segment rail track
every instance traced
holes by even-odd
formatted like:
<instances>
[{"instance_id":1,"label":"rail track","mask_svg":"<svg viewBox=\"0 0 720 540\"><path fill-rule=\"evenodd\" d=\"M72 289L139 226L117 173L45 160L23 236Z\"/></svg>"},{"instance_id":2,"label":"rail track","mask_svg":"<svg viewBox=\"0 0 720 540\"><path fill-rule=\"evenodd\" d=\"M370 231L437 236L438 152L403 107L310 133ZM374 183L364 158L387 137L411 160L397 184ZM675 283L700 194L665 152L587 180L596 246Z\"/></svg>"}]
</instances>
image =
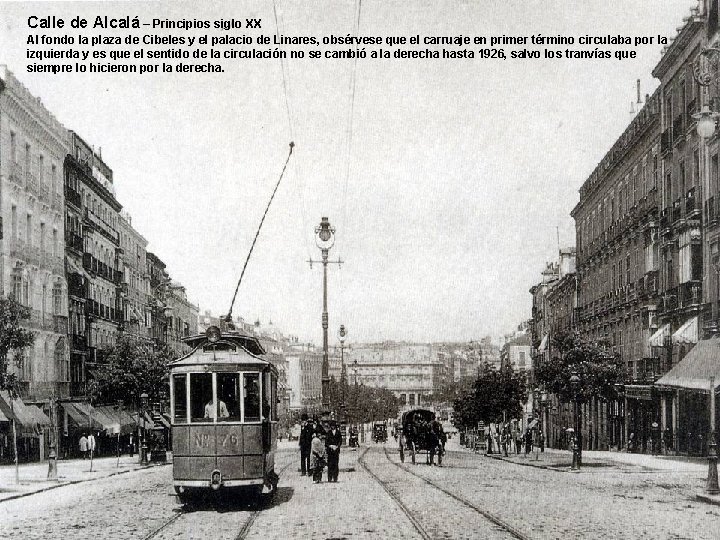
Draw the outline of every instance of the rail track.
<instances>
[{"instance_id":1,"label":"rail track","mask_svg":"<svg viewBox=\"0 0 720 540\"><path fill-rule=\"evenodd\" d=\"M367 450L359 457L358 462L374 480L378 482L394 501L423 539L458 537L458 531L464 531L467 538L479 537L496 539L511 538L522 540L531 538L497 516L402 465L392 460L384 447L383 451L385 459L377 468L386 467L385 473L382 478L371 469L367 462ZM414 482L407 483L407 475L414 477ZM405 474L399 475L390 473L392 469ZM437 497L438 491L446 496L442 498ZM392 464L391 470L387 470L387 463ZM432 495L427 492L429 487Z\"/></svg>"},{"instance_id":2,"label":"rail track","mask_svg":"<svg viewBox=\"0 0 720 540\"><path fill-rule=\"evenodd\" d=\"M205 525L212 528L204 531L212 530L214 534L219 534L237 540L242 540L247 537L256 519L265 506L256 502L247 507L249 513L244 513L246 517L241 523L234 523L233 520L223 519L223 530L218 530L217 509L209 505L206 519L202 519L197 507L190 505L185 505L174 515L165 521L151 532L142 538L143 540L160 539L166 537L177 537L177 532L184 532L175 530L179 526L178 522L184 517L194 516L192 522L187 525L189 529L201 530ZM282 475L288 468L296 462L298 458L294 456L281 467L278 473ZM242 512L234 512L236 517L240 516Z\"/></svg>"}]
</instances>

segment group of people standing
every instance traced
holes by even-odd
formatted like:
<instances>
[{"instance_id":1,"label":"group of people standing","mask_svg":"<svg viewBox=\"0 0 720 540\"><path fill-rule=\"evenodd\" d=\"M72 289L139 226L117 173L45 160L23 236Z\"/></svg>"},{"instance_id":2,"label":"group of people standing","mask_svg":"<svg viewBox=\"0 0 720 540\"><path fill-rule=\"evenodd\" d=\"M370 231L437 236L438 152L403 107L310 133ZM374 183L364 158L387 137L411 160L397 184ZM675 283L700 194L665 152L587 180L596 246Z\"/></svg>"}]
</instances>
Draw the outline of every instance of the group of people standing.
<instances>
[{"instance_id":1,"label":"group of people standing","mask_svg":"<svg viewBox=\"0 0 720 540\"><path fill-rule=\"evenodd\" d=\"M314 484L322 482L323 470L327 465L329 482L337 482L339 473L339 466L340 448L342 444L342 435L336 421L329 422L329 429L326 431L317 419L309 419L305 413L301 418L302 426L299 441L301 456L301 475L312 475Z\"/></svg>"},{"instance_id":2,"label":"group of people standing","mask_svg":"<svg viewBox=\"0 0 720 540\"><path fill-rule=\"evenodd\" d=\"M487 446L487 453L491 454L495 452L507 456L511 453L519 454L523 452L526 454L532 453L534 447L544 452L544 436L538 424L528 428L523 431L517 428L510 423L506 423L488 427L485 435Z\"/></svg>"},{"instance_id":3,"label":"group of people standing","mask_svg":"<svg viewBox=\"0 0 720 540\"><path fill-rule=\"evenodd\" d=\"M82 434L79 440L79 450L81 455L83 459L88 459L86 458L92 457L95 452L96 448L96 441L95 437L91 431L89 434Z\"/></svg>"}]
</instances>

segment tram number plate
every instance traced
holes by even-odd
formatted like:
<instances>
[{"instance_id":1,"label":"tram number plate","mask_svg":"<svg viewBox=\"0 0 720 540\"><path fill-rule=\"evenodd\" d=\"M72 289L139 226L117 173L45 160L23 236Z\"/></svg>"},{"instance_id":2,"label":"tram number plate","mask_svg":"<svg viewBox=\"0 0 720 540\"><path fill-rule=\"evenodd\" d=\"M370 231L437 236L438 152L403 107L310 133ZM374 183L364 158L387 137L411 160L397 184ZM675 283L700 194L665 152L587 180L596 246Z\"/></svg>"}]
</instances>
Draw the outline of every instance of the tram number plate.
<instances>
[{"instance_id":1,"label":"tram number plate","mask_svg":"<svg viewBox=\"0 0 720 540\"><path fill-rule=\"evenodd\" d=\"M238 446L239 442L239 438L237 434L231 432L230 434L218 435L217 439L221 447ZM209 448L211 438L209 434L200 434L196 433L194 436L194 441L197 448Z\"/></svg>"}]
</instances>

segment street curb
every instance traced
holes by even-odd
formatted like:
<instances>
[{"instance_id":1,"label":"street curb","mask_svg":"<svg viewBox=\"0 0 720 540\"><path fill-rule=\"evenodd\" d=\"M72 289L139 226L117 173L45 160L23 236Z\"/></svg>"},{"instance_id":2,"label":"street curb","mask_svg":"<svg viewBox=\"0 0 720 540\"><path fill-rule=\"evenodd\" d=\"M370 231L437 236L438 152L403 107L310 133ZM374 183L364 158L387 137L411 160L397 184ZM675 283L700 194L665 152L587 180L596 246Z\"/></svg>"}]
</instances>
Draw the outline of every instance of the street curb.
<instances>
[{"instance_id":1,"label":"street curb","mask_svg":"<svg viewBox=\"0 0 720 540\"><path fill-rule=\"evenodd\" d=\"M5 503L3 502L14 500L33 495L76 484L104 479L119 475L160 466L168 465L171 463L162 463L164 464L142 466L135 469L119 471L103 476L92 478L88 478L62 482L33 491L29 491L17 494L4 498L0 498L0 504Z\"/></svg>"}]
</instances>

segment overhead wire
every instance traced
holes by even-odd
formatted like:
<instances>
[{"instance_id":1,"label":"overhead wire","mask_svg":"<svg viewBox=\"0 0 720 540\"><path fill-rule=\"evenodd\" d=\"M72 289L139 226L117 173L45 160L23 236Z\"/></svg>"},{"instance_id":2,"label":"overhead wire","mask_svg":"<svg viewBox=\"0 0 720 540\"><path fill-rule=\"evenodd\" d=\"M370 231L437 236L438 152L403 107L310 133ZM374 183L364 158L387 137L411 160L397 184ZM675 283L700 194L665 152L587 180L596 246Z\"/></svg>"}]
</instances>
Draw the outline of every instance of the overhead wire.
<instances>
[{"instance_id":1,"label":"overhead wire","mask_svg":"<svg viewBox=\"0 0 720 540\"><path fill-rule=\"evenodd\" d=\"M347 244L348 231L347 230L347 194L350 174L351 170L353 138L354 134L354 115L357 79L357 55L354 60L349 82L349 100L350 104L348 109L347 124L347 130L345 154L345 164L344 179L342 191L342 199L340 227L340 236L341 240L339 248L344 248ZM362 10L362 0L356 0L353 32L355 37L358 37ZM340 287L341 291L344 287L344 283L343 274L339 275Z\"/></svg>"},{"instance_id":2,"label":"overhead wire","mask_svg":"<svg viewBox=\"0 0 720 540\"><path fill-rule=\"evenodd\" d=\"M302 173L300 159L293 160L293 165L300 202L302 225L301 237L304 239L302 243L305 247L308 259L311 258L310 244L307 240L304 231L308 230L308 225L305 193L306 189L306 177ZM290 70L281 54L279 60L280 61L282 77L285 105L289 127L292 141L296 141L295 132L297 121L297 117L292 106L292 87L290 83ZM282 13L278 16L276 0L273 0L273 12L277 35L278 34L284 33L284 25L282 17ZM280 26L283 26L282 33Z\"/></svg>"}]
</instances>

